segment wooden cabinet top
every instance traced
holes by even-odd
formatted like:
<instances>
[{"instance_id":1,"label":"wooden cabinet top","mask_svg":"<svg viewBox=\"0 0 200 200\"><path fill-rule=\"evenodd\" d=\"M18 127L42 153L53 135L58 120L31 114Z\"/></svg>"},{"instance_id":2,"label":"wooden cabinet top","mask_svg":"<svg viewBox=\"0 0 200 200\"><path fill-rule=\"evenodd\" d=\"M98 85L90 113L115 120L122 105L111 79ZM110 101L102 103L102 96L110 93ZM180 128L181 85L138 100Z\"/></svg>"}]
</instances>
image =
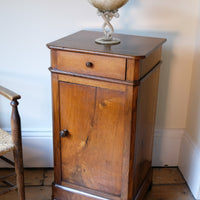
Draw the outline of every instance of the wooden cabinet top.
<instances>
[{"instance_id":1,"label":"wooden cabinet top","mask_svg":"<svg viewBox=\"0 0 200 200\"><path fill-rule=\"evenodd\" d=\"M117 45L103 45L97 44L95 43L95 39L103 36L103 32L89 31L87 31L83 30L76 33L47 44L47 46L51 49L56 49L70 51L74 52L91 53L101 55L108 55L120 57L132 58L139 59L147 57L150 54L156 49L162 45L166 40L167 39L160 38L146 37L130 35L120 34L114 34L114 37L120 38L121 42L121 43Z\"/></svg>"}]
</instances>

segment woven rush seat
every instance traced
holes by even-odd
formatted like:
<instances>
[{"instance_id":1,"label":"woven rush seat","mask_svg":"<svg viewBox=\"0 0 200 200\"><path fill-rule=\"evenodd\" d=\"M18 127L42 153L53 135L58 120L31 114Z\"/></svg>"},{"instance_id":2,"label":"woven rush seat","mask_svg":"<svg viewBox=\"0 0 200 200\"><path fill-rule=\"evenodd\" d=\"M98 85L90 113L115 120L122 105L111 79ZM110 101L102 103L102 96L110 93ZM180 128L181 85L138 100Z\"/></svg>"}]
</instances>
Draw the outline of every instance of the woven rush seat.
<instances>
[{"instance_id":1,"label":"woven rush seat","mask_svg":"<svg viewBox=\"0 0 200 200\"><path fill-rule=\"evenodd\" d=\"M10 134L2 129L0 127L0 156L6 153L7 152L12 151L14 149L14 145L11 134Z\"/></svg>"}]
</instances>

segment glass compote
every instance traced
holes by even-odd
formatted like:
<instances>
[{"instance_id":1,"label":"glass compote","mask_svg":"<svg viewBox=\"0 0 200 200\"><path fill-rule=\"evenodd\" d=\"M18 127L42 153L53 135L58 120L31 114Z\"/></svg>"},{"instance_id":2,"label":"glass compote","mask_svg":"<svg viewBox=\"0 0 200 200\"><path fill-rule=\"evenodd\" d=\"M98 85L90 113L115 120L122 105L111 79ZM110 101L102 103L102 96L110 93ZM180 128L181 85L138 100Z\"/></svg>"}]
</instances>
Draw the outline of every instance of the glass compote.
<instances>
[{"instance_id":1,"label":"glass compote","mask_svg":"<svg viewBox=\"0 0 200 200\"><path fill-rule=\"evenodd\" d=\"M114 29L110 22L111 21L113 17L119 17L118 9L128 2L130 0L88 0L92 5L98 9L98 14L100 17L101 15L104 20L103 29L104 33L104 37L98 38L95 41L96 43L101 44L116 44L120 43L120 40L117 38L112 37L112 33L114 32Z\"/></svg>"}]
</instances>

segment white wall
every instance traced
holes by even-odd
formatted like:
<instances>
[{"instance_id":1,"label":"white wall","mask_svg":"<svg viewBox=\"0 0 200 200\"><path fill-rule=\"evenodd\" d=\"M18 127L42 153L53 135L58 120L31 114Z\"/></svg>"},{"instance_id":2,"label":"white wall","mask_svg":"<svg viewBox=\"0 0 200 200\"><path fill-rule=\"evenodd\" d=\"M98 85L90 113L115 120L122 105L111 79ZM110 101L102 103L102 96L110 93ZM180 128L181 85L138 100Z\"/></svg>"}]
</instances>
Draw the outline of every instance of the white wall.
<instances>
[{"instance_id":1,"label":"white wall","mask_svg":"<svg viewBox=\"0 0 200 200\"><path fill-rule=\"evenodd\" d=\"M200 83L200 37L199 39L200 31L200 24L198 24L198 27L196 37L196 47L194 57L194 61L192 67L193 71L192 73L191 88L189 96L190 98L188 106L188 112L186 124L186 129L181 146L180 157L179 162L179 166L190 188L194 195L197 199L200 199L200 143L200 87L199 89ZM200 12L199 13L199 23L200 21ZM198 8L200 10L200 2Z\"/></svg>"},{"instance_id":2,"label":"white wall","mask_svg":"<svg viewBox=\"0 0 200 200\"><path fill-rule=\"evenodd\" d=\"M69 1L65 0L59 0L55 1L51 0L31 0L27 1L23 0L14 1L10 0L0 0L0 27L1 31L0 38L0 84L18 92L23 97L20 101L19 109L21 116L23 136L23 142L25 158L25 166L52 166L52 132L51 87L50 72L47 70L50 65L50 57L49 50L46 46L47 43L72 33L81 29L90 28L94 28L98 26L97 21L100 20L96 15L96 10L91 7L86 1L78 0ZM1 116L0 119L0 127L9 130L9 126L10 114L5 101L0 103Z\"/></svg>"},{"instance_id":3,"label":"white wall","mask_svg":"<svg viewBox=\"0 0 200 200\"><path fill-rule=\"evenodd\" d=\"M185 124L187 112L191 75L191 64L193 61L193 57L194 53L196 32L198 21L198 0L186 1L188 0L176 0L174 1L170 0L166 1L152 0L148 1L142 0L135 0L129 4L121 15L125 18L126 24L121 26L123 31L126 32L136 34L163 37L167 38L167 42L164 46L163 53L163 63L161 71L158 107L156 128L161 129L176 129L185 128ZM124 24L123 18L120 23Z\"/></svg>"},{"instance_id":4,"label":"white wall","mask_svg":"<svg viewBox=\"0 0 200 200\"><path fill-rule=\"evenodd\" d=\"M200 87L200 41L200 22L198 25L198 29L196 37L196 46L194 59L191 86L190 95L189 93L190 99L188 109L188 115L187 119L186 128L187 132L191 135L191 137L199 149L200 147ZM199 16L199 23L200 21L200 14ZM200 5L199 7L199 12L200 10Z\"/></svg>"},{"instance_id":5,"label":"white wall","mask_svg":"<svg viewBox=\"0 0 200 200\"><path fill-rule=\"evenodd\" d=\"M156 132L154 143L154 154L153 161L154 165L180 165L181 168L194 194L198 197L200 188L193 178L197 177L196 174L189 173L193 164L195 173L198 171L198 150L200 147L200 133L199 120L200 116L199 67L200 43L199 36L200 32L199 17L200 10L198 0L170 0L166 1L154 0L130 0L120 11L120 18L112 20L117 33L123 33L167 38L167 42L163 48L163 64L161 70L157 111ZM16 1L8 0L0 0L0 84L8 87L19 93L22 97L19 108L22 121L23 138L25 166L32 167L45 167L52 166L52 137L51 106L51 89L50 72L47 70L50 65L50 57L49 50L45 47L47 43L80 30L81 29L101 29L102 19L96 15L96 10L85 0L72 0L74 1L60 0L55 1L51 0L20 0ZM10 115L5 101L0 101L0 127L9 130L9 121ZM185 153L192 158L191 163L185 159Z\"/></svg>"},{"instance_id":6,"label":"white wall","mask_svg":"<svg viewBox=\"0 0 200 200\"><path fill-rule=\"evenodd\" d=\"M33 0L26 1L24 0L13 1L9 0L0 0L0 26L1 30L0 41L0 84L8 87L20 93L22 97L19 109L21 114L22 122L23 138L26 157L26 166L52 166L52 151L51 140L52 142L51 104L51 91L50 72L47 70L50 65L50 58L49 51L45 45L47 43L72 33L81 29L100 29L102 24L102 19L96 15L96 10L85 0L75 0L71 1L63 0ZM159 133L158 140L162 141L169 136L168 141L172 140L174 129L177 135L179 145L182 131L186 127L186 123L191 82L192 68L195 52L195 45L198 25L199 21L198 14L198 0L170 0L166 1L154 0L130 0L120 11L120 18L112 20L117 32L123 33L167 38L167 42L163 48L163 64L161 70L157 114L156 127ZM0 103L1 116L0 119L0 126L9 129L9 117L8 110L5 106L5 101ZM155 147L154 162L159 163L155 159L162 155L158 153L158 149L162 148L161 144ZM194 140L199 140L199 131L190 131ZM169 164L173 162L165 160L160 163ZM198 84L197 74L195 80L192 85ZM170 155L167 149L165 155ZM173 163L179 163L176 158ZM193 94L199 88L195 88ZM37 150L42 148L41 153ZM189 103L194 104L195 100ZM42 163L37 161L42 159ZM195 111L195 107L191 108ZM170 131L170 135L166 136ZM180 151L175 149L176 152Z\"/></svg>"},{"instance_id":7,"label":"white wall","mask_svg":"<svg viewBox=\"0 0 200 200\"><path fill-rule=\"evenodd\" d=\"M44 44L52 41L81 29L92 29L101 28L102 20L96 14L96 10L85 0L75 0L71 1L63 0L54 1L50 0L35 1L31 0L27 1L23 0L14 1L8 0L0 0L0 15L1 33L0 42L1 46L0 51L0 83L7 86L19 92L22 96L20 111L22 115L22 124L24 130L51 130L51 103L50 74L47 70L50 65L49 51ZM170 0L166 1L154 0L147 1L143 0L130 0L130 2L120 10L120 18L113 21L117 32L132 34L164 37L168 39L163 51L163 59L164 63L161 72L157 120L156 128L184 128L185 124L189 94L191 74L191 64L193 59L195 38L197 26L198 0L186 1L188 0ZM3 120L3 126L8 126Z\"/></svg>"},{"instance_id":8,"label":"white wall","mask_svg":"<svg viewBox=\"0 0 200 200\"><path fill-rule=\"evenodd\" d=\"M23 130L51 130L51 96L50 75L48 68L50 65L50 58L49 51L46 47L46 43L64 36L78 30L86 27L86 24L92 23L92 20L87 20L91 17L86 14L90 8L86 2L81 0L74 0L70 5L67 1L59 0L55 1L49 0L36 1L28 0L30 1L20 0L16 1L6 0L0 0L0 15L1 33L0 42L1 46L0 51L0 83L13 89L20 93L22 97L20 109L21 113ZM2 126L8 127L7 123L1 120ZM7 111L5 108L4 112L7 116ZM91 9L94 15L95 17L95 11Z\"/></svg>"}]
</instances>

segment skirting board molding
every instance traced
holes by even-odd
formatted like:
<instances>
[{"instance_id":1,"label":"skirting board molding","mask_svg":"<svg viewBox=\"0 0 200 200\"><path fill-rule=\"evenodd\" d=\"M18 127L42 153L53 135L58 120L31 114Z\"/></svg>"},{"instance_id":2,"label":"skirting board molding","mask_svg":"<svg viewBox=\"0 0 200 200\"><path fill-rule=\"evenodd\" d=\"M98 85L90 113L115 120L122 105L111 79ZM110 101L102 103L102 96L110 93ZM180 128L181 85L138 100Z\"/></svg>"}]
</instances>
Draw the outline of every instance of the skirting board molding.
<instances>
[{"instance_id":1,"label":"skirting board molding","mask_svg":"<svg viewBox=\"0 0 200 200\"><path fill-rule=\"evenodd\" d=\"M178 166L179 156L180 149L182 138L184 134L184 129L166 129L160 130L162 129L157 129L155 130L154 141L153 152L152 165L157 167L164 166Z\"/></svg>"},{"instance_id":2,"label":"skirting board molding","mask_svg":"<svg viewBox=\"0 0 200 200\"><path fill-rule=\"evenodd\" d=\"M39 131L35 130L31 131L30 130L26 130L22 132L23 138L23 143L24 165L26 167L53 167L53 150L52 131L43 131L45 130ZM153 155L153 166L177 166L178 164L180 146L182 138L184 131L183 129L167 129L161 130L156 129L155 132L154 142ZM0 161L0 167L5 167L7 166Z\"/></svg>"},{"instance_id":3,"label":"skirting board molding","mask_svg":"<svg viewBox=\"0 0 200 200\"><path fill-rule=\"evenodd\" d=\"M195 198L195 199L200 200L200 150L193 142L189 135L190 134L185 133L183 136L183 140L182 141L180 150L179 163L178 165L192 193Z\"/></svg>"},{"instance_id":4,"label":"skirting board molding","mask_svg":"<svg viewBox=\"0 0 200 200\"><path fill-rule=\"evenodd\" d=\"M155 132L154 140L153 157L152 166L178 166L187 182L193 194L196 199L200 200L200 150L194 144L188 134L184 133L184 129L166 129L162 130L158 129ZM23 137L23 143L24 165L26 167L53 167L53 148L52 131L25 131L22 133ZM2 162L0 162L0 167L9 167ZM10 153L7 157L11 157Z\"/></svg>"},{"instance_id":5,"label":"skirting board molding","mask_svg":"<svg viewBox=\"0 0 200 200\"><path fill-rule=\"evenodd\" d=\"M22 141L23 149L24 167L26 168L33 168L42 167L46 168L53 167L53 148L52 131L26 131L22 132ZM6 167L11 167L2 161L0 161L0 166L1 168ZM12 159L13 157L11 153L7 154L9 155L5 155L9 158Z\"/></svg>"}]
</instances>

